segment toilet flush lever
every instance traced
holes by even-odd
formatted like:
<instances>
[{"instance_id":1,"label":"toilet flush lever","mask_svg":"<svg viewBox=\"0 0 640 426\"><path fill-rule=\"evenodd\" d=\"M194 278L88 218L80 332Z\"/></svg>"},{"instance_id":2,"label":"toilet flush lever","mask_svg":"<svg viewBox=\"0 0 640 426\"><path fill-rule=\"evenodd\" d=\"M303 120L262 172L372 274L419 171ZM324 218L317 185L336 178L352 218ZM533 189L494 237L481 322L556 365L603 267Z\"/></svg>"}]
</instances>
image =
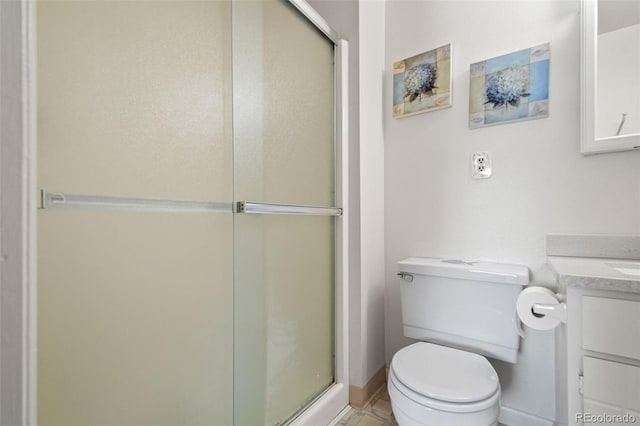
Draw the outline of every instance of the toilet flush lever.
<instances>
[{"instance_id":1,"label":"toilet flush lever","mask_svg":"<svg viewBox=\"0 0 640 426\"><path fill-rule=\"evenodd\" d=\"M408 282L412 282L414 277L410 274L400 272L396 275L400 276L403 281Z\"/></svg>"}]
</instances>

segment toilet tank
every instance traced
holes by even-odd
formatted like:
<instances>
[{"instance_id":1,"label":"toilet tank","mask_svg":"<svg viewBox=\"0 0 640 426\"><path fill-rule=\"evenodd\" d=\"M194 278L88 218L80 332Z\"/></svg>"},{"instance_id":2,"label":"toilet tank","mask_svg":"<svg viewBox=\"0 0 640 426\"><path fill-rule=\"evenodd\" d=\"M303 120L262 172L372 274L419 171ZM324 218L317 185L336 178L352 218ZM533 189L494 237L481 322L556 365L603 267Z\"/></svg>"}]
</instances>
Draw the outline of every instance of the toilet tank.
<instances>
[{"instance_id":1,"label":"toilet tank","mask_svg":"<svg viewBox=\"0 0 640 426\"><path fill-rule=\"evenodd\" d=\"M401 290L402 316L405 336L470 351L515 364L519 345L518 322L516 311L516 300L522 289L529 281L529 272L527 267L519 265L412 257L398 262Z\"/></svg>"}]
</instances>

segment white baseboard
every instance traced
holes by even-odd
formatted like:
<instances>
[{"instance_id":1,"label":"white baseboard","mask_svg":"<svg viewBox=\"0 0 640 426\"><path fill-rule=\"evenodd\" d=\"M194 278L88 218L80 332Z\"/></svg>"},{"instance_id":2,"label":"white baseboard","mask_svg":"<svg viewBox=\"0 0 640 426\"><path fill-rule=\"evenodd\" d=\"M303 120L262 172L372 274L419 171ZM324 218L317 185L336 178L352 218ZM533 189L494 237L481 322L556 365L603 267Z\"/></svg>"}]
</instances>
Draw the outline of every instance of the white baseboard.
<instances>
[{"instance_id":1,"label":"white baseboard","mask_svg":"<svg viewBox=\"0 0 640 426\"><path fill-rule=\"evenodd\" d=\"M517 410L508 407L502 406L500 410L499 423L508 426L554 426L557 424L552 420L539 417Z\"/></svg>"}]
</instances>

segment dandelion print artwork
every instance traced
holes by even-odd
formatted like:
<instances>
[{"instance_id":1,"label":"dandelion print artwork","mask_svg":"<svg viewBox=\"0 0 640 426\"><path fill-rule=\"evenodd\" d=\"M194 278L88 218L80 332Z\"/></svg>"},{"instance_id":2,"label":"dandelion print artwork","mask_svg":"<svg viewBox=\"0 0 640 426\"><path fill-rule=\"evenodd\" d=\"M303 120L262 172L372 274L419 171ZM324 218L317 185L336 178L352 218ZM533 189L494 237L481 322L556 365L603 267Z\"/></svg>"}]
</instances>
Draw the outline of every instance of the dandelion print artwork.
<instances>
[{"instance_id":1,"label":"dandelion print artwork","mask_svg":"<svg viewBox=\"0 0 640 426\"><path fill-rule=\"evenodd\" d=\"M398 118L444 108L451 106L451 45L449 44L394 63L393 72L393 117Z\"/></svg>"},{"instance_id":2,"label":"dandelion print artwork","mask_svg":"<svg viewBox=\"0 0 640 426\"><path fill-rule=\"evenodd\" d=\"M548 43L472 64L470 70L469 123L469 128L475 128L515 121L548 117L548 92L550 48Z\"/></svg>"}]
</instances>

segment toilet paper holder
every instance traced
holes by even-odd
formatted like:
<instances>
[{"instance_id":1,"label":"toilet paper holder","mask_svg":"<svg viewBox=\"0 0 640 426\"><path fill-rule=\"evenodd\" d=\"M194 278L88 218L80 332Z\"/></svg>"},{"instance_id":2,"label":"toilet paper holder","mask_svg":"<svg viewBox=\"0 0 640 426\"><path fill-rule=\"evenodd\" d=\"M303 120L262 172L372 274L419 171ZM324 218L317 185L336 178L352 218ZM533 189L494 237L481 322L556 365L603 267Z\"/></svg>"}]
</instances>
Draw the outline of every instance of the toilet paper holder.
<instances>
[{"instance_id":1,"label":"toilet paper holder","mask_svg":"<svg viewBox=\"0 0 640 426\"><path fill-rule=\"evenodd\" d=\"M534 303L531 310L534 316L539 317L549 316L557 319L563 323L567 323L567 310L565 301L566 297L561 294L556 294L556 299L557 297L559 303L555 304L548 304L538 303Z\"/></svg>"},{"instance_id":2,"label":"toilet paper holder","mask_svg":"<svg viewBox=\"0 0 640 426\"><path fill-rule=\"evenodd\" d=\"M566 297L562 294L557 294L545 287L537 286L529 286L521 291L516 302L516 306L518 333L521 337L525 337L520 322L535 330L542 331L547 331L555 328L559 325L567 322L567 316Z\"/></svg>"}]
</instances>

